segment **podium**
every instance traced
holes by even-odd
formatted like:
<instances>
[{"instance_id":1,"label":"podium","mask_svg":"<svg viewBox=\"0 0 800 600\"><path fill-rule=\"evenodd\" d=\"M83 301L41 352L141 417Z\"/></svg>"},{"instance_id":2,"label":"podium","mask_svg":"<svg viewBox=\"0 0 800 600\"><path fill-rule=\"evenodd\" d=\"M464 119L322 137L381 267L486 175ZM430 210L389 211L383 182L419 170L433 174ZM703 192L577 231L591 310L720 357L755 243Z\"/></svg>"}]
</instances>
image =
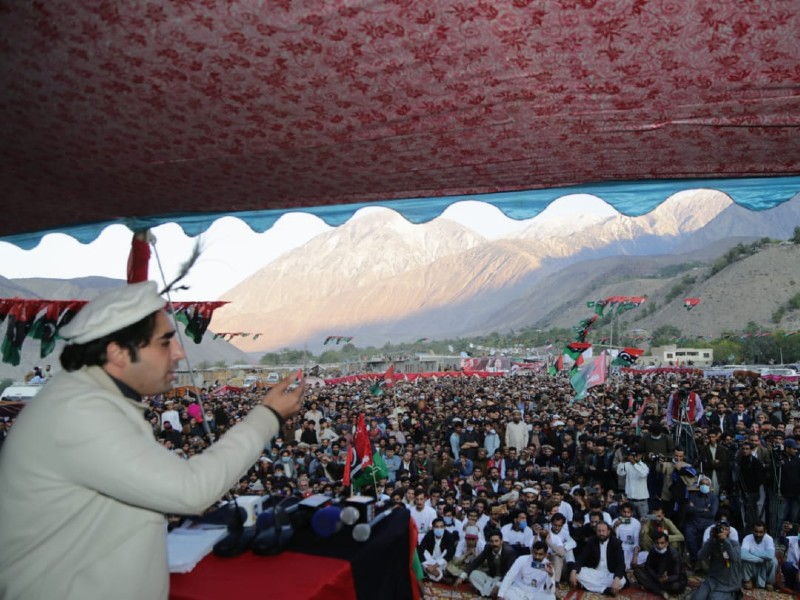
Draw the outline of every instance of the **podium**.
<instances>
[{"instance_id":1,"label":"podium","mask_svg":"<svg viewBox=\"0 0 800 600\"><path fill-rule=\"evenodd\" d=\"M412 587L415 583L410 568L409 512L405 509L398 509L376 527L368 541L362 543L352 540L352 528L348 527L328 538L317 537L309 527L296 532L286 551L276 556L256 556L249 552L235 558L221 558L211 555L205 557L191 573L170 575L170 600L212 600L241 597L289 600L325 600L333 598L337 600L406 600L413 597Z\"/></svg>"}]
</instances>

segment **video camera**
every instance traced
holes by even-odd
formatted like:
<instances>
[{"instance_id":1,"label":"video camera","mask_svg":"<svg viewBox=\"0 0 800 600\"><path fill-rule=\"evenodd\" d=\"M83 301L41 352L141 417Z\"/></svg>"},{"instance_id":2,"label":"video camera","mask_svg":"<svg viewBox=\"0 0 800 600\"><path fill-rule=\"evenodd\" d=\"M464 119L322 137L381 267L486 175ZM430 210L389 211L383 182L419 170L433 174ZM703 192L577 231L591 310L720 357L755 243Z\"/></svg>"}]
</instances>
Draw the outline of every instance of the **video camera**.
<instances>
[{"instance_id":1,"label":"video camera","mask_svg":"<svg viewBox=\"0 0 800 600\"><path fill-rule=\"evenodd\" d=\"M715 539L713 538L718 538L721 533L722 533L724 529L730 529L730 522L722 520L715 523L710 533L710 538Z\"/></svg>"}]
</instances>

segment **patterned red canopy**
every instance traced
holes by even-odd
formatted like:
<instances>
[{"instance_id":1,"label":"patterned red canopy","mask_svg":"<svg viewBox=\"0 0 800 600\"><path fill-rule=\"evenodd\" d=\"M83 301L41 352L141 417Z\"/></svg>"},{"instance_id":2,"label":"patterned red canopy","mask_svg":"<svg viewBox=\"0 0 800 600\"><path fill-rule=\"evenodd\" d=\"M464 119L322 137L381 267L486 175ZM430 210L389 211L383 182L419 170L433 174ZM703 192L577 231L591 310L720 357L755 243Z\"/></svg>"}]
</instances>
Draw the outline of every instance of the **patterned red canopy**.
<instances>
[{"instance_id":1,"label":"patterned red canopy","mask_svg":"<svg viewBox=\"0 0 800 600\"><path fill-rule=\"evenodd\" d=\"M796 0L383 0L104 0L34 1L0 0L0 184L5 218L0 220L0 236L138 216L292 208L394 199L474 194L622 180L792 175L800 172L800 14Z\"/></svg>"}]
</instances>

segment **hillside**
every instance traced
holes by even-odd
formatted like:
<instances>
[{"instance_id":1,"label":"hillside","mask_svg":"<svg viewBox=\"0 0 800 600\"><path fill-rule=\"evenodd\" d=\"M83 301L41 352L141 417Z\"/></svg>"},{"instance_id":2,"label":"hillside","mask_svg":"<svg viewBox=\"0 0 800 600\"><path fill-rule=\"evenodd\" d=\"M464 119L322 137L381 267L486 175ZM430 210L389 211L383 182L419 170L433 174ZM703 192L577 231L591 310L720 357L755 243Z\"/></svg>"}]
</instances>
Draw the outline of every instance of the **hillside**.
<instances>
[{"instance_id":1,"label":"hillside","mask_svg":"<svg viewBox=\"0 0 800 600\"><path fill-rule=\"evenodd\" d=\"M653 330L665 324L676 325L684 334L716 337L724 331L742 331L751 320L764 330L779 328L788 331L800 330L800 311L790 311L777 323L772 321L773 313L800 292L800 245L776 245L765 248L753 255L733 263L714 275L710 275L712 259L703 253L690 253L678 256L597 260L576 265L542 282L543 289L557 289L563 281L583 281L573 296L559 302L531 296L530 300L548 311L546 316L530 324L540 328L572 327L581 319L593 314L585 302L613 295L647 295L649 303L657 305L658 310L640 319L641 308L624 313L620 319L623 328ZM666 298L674 286L681 284L686 276L696 280L668 303ZM658 276L668 267L682 264L689 268L671 277ZM702 303L689 313L683 306L684 297L699 297Z\"/></svg>"}]
</instances>

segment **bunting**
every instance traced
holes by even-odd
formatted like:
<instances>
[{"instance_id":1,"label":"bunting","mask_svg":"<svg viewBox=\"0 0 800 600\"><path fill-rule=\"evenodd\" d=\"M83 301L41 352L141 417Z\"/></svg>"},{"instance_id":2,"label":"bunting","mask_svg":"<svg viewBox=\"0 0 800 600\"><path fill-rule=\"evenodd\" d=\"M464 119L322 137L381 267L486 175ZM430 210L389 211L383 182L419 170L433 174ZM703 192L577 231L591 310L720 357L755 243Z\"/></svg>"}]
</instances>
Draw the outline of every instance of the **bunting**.
<instances>
[{"instance_id":1,"label":"bunting","mask_svg":"<svg viewBox=\"0 0 800 600\"><path fill-rule=\"evenodd\" d=\"M43 303L42 301L30 301L13 304L7 314L7 327L5 336L0 347L3 362L16 366L20 364L22 346Z\"/></svg>"},{"instance_id":2,"label":"bunting","mask_svg":"<svg viewBox=\"0 0 800 600\"><path fill-rule=\"evenodd\" d=\"M228 302L221 301L215 302L180 303L183 305L179 308L176 302L176 307L175 318L185 325L185 334L197 344L201 343L204 335L212 319L214 311Z\"/></svg>"},{"instance_id":3,"label":"bunting","mask_svg":"<svg viewBox=\"0 0 800 600\"><path fill-rule=\"evenodd\" d=\"M253 339L253 340L257 340L264 333L238 332L218 332L213 334L213 339L217 339L221 338L225 341L229 341L237 337L249 337Z\"/></svg>"},{"instance_id":4,"label":"bunting","mask_svg":"<svg viewBox=\"0 0 800 600\"><path fill-rule=\"evenodd\" d=\"M597 313L591 317L580 321L578 325L573 330L576 334L576 340L579 342L584 342L588 334L588 331L598 318Z\"/></svg>"},{"instance_id":5,"label":"bunting","mask_svg":"<svg viewBox=\"0 0 800 600\"><path fill-rule=\"evenodd\" d=\"M335 342L336 345L339 345L341 343L347 343L352 342L353 336L326 336L325 340L323 345L327 345L331 342Z\"/></svg>"},{"instance_id":6,"label":"bunting","mask_svg":"<svg viewBox=\"0 0 800 600\"><path fill-rule=\"evenodd\" d=\"M56 340L56 335L60 314L62 310L60 303L53 302L46 305L42 314L36 319L31 327L29 334L32 338L40 340L40 358L44 358L54 351Z\"/></svg>"},{"instance_id":7,"label":"bunting","mask_svg":"<svg viewBox=\"0 0 800 600\"><path fill-rule=\"evenodd\" d=\"M29 336L41 342L40 355L43 359L54 350L59 330L70 322L87 302L86 300L50 300L19 298L1 298L0 303L0 323L8 319L5 335L2 344L2 361L17 366L20 360L20 352L25 338ZM201 340L214 311L228 302L223 301L207 302L184 302L173 302L177 318L187 324L187 333L197 344Z\"/></svg>"}]
</instances>

